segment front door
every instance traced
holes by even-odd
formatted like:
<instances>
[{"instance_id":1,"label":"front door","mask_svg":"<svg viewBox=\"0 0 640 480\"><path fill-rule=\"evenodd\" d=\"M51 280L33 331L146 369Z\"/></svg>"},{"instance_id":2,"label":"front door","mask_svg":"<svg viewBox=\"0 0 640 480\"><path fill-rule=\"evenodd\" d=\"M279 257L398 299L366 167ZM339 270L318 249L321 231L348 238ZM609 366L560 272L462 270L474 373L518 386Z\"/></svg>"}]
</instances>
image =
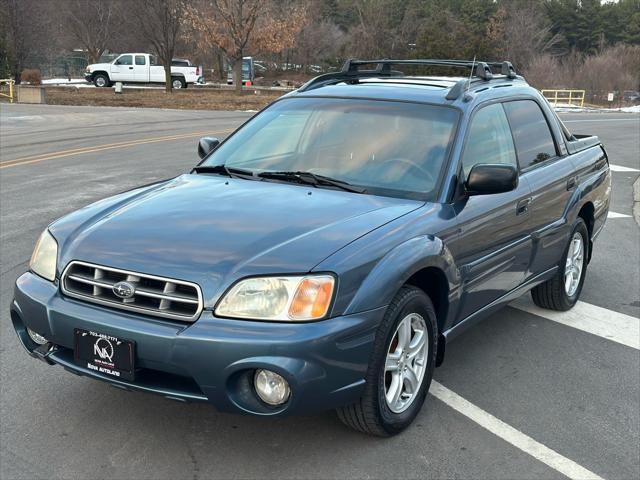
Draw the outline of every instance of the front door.
<instances>
[{"instance_id":1,"label":"front door","mask_svg":"<svg viewBox=\"0 0 640 480\"><path fill-rule=\"evenodd\" d=\"M457 313L458 320L462 320L521 284L524 280L529 263L532 247L529 225L530 218L529 205L531 194L527 180L521 178L517 188L510 192L487 195L468 196L455 204L459 235L449 246L460 271L462 286L461 310ZM466 178L474 164L509 164L517 167L515 148L503 105L498 102L478 109L474 114L470 124L462 155L462 173Z\"/></svg>"},{"instance_id":2,"label":"front door","mask_svg":"<svg viewBox=\"0 0 640 480\"><path fill-rule=\"evenodd\" d=\"M129 54L119 56L111 66L110 73L110 77L112 81L131 81L133 78L133 56Z\"/></svg>"}]
</instances>

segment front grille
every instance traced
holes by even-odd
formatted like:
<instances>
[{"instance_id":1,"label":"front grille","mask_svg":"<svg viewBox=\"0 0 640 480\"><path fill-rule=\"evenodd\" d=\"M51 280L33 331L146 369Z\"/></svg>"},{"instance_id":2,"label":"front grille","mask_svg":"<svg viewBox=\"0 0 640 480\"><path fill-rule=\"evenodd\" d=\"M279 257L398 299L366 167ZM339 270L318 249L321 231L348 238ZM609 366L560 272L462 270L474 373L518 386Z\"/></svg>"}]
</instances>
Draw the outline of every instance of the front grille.
<instances>
[{"instance_id":1,"label":"front grille","mask_svg":"<svg viewBox=\"0 0 640 480\"><path fill-rule=\"evenodd\" d=\"M190 322L195 321L201 313L203 306L201 290L196 284L187 282L76 261L72 261L63 272L61 284L62 292L68 296L103 305L121 309L139 312L144 314ZM122 281L133 287L133 294L127 298L117 295L114 286Z\"/></svg>"}]
</instances>

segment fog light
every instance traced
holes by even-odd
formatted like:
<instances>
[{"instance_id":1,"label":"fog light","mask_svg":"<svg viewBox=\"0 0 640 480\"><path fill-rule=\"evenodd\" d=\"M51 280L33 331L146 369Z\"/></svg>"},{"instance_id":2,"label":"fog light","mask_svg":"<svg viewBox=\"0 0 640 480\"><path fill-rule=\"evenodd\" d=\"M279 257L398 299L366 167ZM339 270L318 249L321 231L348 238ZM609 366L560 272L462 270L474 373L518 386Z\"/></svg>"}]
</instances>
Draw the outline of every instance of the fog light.
<instances>
[{"instance_id":1,"label":"fog light","mask_svg":"<svg viewBox=\"0 0 640 480\"><path fill-rule=\"evenodd\" d=\"M260 369L255 372L254 383L255 389L261 400L270 405L280 405L286 402L290 395L290 389L288 383L283 377L272 371Z\"/></svg>"},{"instance_id":2,"label":"fog light","mask_svg":"<svg viewBox=\"0 0 640 480\"><path fill-rule=\"evenodd\" d=\"M31 329L27 327L27 332L29 336L36 344L41 345L45 344L47 343L47 339L41 335Z\"/></svg>"}]
</instances>

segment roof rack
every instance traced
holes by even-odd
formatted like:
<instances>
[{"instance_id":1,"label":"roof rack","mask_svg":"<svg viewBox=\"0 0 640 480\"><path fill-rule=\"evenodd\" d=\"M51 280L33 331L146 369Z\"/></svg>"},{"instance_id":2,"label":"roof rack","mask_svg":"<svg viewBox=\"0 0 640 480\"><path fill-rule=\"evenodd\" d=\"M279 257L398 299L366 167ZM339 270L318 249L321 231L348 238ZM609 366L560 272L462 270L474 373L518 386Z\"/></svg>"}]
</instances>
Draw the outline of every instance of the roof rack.
<instances>
[{"instance_id":1,"label":"roof rack","mask_svg":"<svg viewBox=\"0 0 640 480\"><path fill-rule=\"evenodd\" d=\"M493 78L492 68L499 69L499 73L513 80L517 77L515 69L510 61L496 62L453 60L419 59L411 60L393 60L389 59L369 60L362 60L350 59L345 62L341 71L324 74L311 80L298 89L298 91L307 91L330 84L344 81L353 83L357 83L359 79L383 77L404 77L404 72L390 69L392 65L418 65L451 68L473 68L473 76L486 82ZM461 80L451 88L446 98L452 100L458 98L466 86L467 80ZM376 69L363 70L358 67L366 65L376 65Z\"/></svg>"}]
</instances>

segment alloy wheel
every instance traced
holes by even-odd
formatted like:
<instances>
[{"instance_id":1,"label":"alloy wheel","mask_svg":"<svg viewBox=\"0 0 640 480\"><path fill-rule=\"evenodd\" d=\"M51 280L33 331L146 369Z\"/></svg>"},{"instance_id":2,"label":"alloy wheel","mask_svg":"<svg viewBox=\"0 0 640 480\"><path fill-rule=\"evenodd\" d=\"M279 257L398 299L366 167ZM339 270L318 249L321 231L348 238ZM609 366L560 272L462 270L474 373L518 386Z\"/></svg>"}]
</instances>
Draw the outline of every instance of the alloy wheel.
<instances>
[{"instance_id":1,"label":"alloy wheel","mask_svg":"<svg viewBox=\"0 0 640 480\"><path fill-rule=\"evenodd\" d=\"M566 259L564 276L565 290L566 294L571 297L575 294L579 286L584 264L584 244L582 235L578 232L575 232L571 240Z\"/></svg>"},{"instance_id":2,"label":"alloy wheel","mask_svg":"<svg viewBox=\"0 0 640 480\"><path fill-rule=\"evenodd\" d=\"M391 340L385 361L384 381L385 385L385 397L387 405L393 413L400 413L406 410L413 402L417 396L423 381L427 362L429 347L427 327L424 318L416 313L411 313L401 320Z\"/></svg>"}]
</instances>

